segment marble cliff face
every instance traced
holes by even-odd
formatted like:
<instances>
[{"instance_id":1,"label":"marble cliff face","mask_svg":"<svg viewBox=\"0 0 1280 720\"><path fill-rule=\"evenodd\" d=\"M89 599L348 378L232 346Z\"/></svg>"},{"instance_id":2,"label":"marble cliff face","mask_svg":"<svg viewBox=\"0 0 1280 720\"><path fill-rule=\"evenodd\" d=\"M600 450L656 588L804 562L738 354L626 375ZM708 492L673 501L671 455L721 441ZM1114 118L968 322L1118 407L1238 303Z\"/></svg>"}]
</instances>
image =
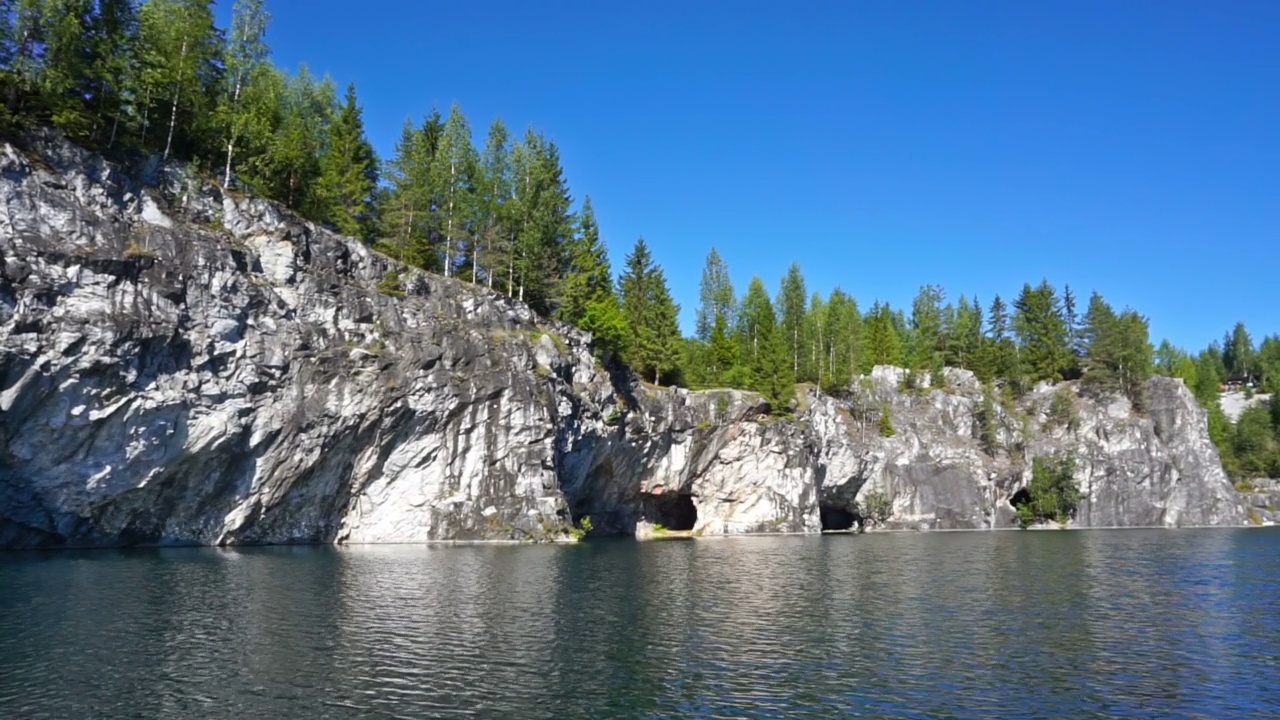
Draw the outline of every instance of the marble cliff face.
<instances>
[{"instance_id":1,"label":"marble cliff face","mask_svg":"<svg viewBox=\"0 0 1280 720\"><path fill-rule=\"evenodd\" d=\"M527 307L480 287L412 270L261 200L224 193L177 167L118 167L47 134L22 151L0 146L0 547L321 542L371 543L466 539L563 539L573 523L589 515L597 533L631 533L657 523L700 533L811 532L856 520L868 492L882 493L893 505L890 528L987 528L1013 525L1011 498L1029 480L1031 457L1066 450L1077 455L1077 481L1084 495L1077 526L1168 526L1242 524L1245 512L1207 435L1205 414L1178 380L1152 379L1148 412L1136 415L1124 401L1098 403L1069 391L1075 410L1070 424L1049 419L1050 386L994 411L999 448L987 452L976 437L983 389L966 372L948 369L946 389L899 392L901 370L881 366L843 397L803 394L793 419L770 420L759 397L746 392L654 389L596 362L583 332L536 317ZM897 434L881 438L872 415L889 407Z\"/></svg>"}]
</instances>

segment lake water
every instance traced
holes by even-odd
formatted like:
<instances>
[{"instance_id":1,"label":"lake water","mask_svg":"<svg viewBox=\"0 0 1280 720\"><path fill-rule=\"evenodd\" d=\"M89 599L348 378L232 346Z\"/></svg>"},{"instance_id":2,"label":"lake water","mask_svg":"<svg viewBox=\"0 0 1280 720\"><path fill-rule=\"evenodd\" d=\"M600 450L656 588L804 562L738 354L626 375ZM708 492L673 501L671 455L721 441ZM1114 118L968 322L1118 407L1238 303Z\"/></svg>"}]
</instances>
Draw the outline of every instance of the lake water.
<instances>
[{"instance_id":1,"label":"lake water","mask_svg":"<svg viewBox=\"0 0 1280 720\"><path fill-rule=\"evenodd\" d=\"M1280 713L1280 531L1254 530L951 533L757 538L642 543L614 541L558 546L201 549L0 554L0 718L653 718L657 717L838 718L1277 717Z\"/></svg>"}]
</instances>

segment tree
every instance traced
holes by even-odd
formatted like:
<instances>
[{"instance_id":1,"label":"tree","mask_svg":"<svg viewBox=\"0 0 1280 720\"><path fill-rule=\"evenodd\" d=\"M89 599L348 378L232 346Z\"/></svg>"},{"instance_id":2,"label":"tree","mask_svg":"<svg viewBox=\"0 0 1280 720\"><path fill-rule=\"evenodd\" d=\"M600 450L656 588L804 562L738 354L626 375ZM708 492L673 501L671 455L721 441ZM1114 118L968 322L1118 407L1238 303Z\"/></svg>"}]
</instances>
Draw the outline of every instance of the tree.
<instances>
[{"instance_id":1,"label":"tree","mask_svg":"<svg viewBox=\"0 0 1280 720\"><path fill-rule=\"evenodd\" d=\"M438 146L433 154L429 170L431 186L439 201L437 226L443 231L445 240L443 270L446 277L453 275L475 214L476 202L473 183L479 161L472 142L470 126L460 107L454 103L445 122ZM458 254L454 252L456 243Z\"/></svg>"},{"instance_id":2,"label":"tree","mask_svg":"<svg viewBox=\"0 0 1280 720\"><path fill-rule=\"evenodd\" d=\"M376 156L365 134L361 109L357 101L355 85L348 86L344 101L328 128L325 150L319 160L320 172L316 182L318 213L323 221L331 223L342 233L357 237L366 237L372 225L373 197L378 178Z\"/></svg>"},{"instance_id":3,"label":"tree","mask_svg":"<svg viewBox=\"0 0 1280 720\"><path fill-rule=\"evenodd\" d=\"M733 385L738 364L739 345L731 335L731 326L725 312L721 310L716 312L708 344L708 379L713 386Z\"/></svg>"},{"instance_id":4,"label":"tree","mask_svg":"<svg viewBox=\"0 0 1280 720\"><path fill-rule=\"evenodd\" d=\"M671 298L662 269L654 263L644 238L639 238L625 261L626 269L620 280L620 290L622 309L629 332L628 362L636 371L656 384L660 384L663 378L677 370L680 335L677 323L678 307Z\"/></svg>"},{"instance_id":5,"label":"tree","mask_svg":"<svg viewBox=\"0 0 1280 720\"><path fill-rule=\"evenodd\" d=\"M574 324L580 324L592 303L604 300L605 296L613 295L612 273L606 249L601 241L592 203L588 195L584 200L578 219L579 231L572 244L561 300L557 313L561 319Z\"/></svg>"},{"instance_id":6,"label":"tree","mask_svg":"<svg viewBox=\"0 0 1280 720\"><path fill-rule=\"evenodd\" d=\"M1253 378L1254 370L1255 352L1252 339L1243 322L1238 322L1230 333L1225 336L1223 344L1223 358L1229 378L1239 378L1247 381Z\"/></svg>"},{"instance_id":7,"label":"tree","mask_svg":"<svg viewBox=\"0 0 1280 720\"><path fill-rule=\"evenodd\" d=\"M560 163L558 147L530 129L521 142L517 143L511 154L515 193L511 200L513 229L515 240L509 270L515 281L515 297L527 302L539 312L548 313L554 309L554 294L562 278L566 259L565 247L574 230L570 209L572 202Z\"/></svg>"},{"instance_id":8,"label":"tree","mask_svg":"<svg viewBox=\"0 0 1280 720\"><path fill-rule=\"evenodd\" d=\"M930 371L941 370L943 363L943 318L942 303L945 298L945 292L940 286L926 285L921 287L913 302L910 327L912 331L910 352L907 362L911 369Z\"/></svg>"},{"instance_id":9,"label":"tree","mask_svg":"<svg viewBox=\"0 0 1280 720\"><path fill-rule=\"evenodd\" d=\"M791 363L793 378L800 375L800 362L803 350L807 294L805 282L799 265L793 261L782 281L778 300L782 337L788 358Z\"/></svg>"},{"instance_id":10,"label":"tree","mask_svg":"<svg viewBox=\"0 0 1280 720\"><path fill-rule=\"evenodd\" d=\"M988 325L987 341L982 362L984 370L980 375L993 379L1013 380L1020 375L1018 353L1012 334L1007 306L998 294L993 299L987 319Z\"/></svg>"},{"instance_id":11,"label":"tree","mask_svg":"<svg viewBox=\"0 0 1280 720\"><path fill-rule=\"evenodd\" d=\"M876 301L864 321L866 340L866 346L862 370L869 371L874 365L902 365L903 359L900 335L895 324L892 311L888 305Z\"/></svg>"},{"instance_id":12,"label":"tree","mask_svg":"<svg viewBox=\"0 0 1280 720\"><path fill-rule=\"evenodd\" d=\"M1032 380L1045 380L1054 381L1063 379L1071 364L1068 342L1068 330L1061 304L1053 287L1046 280L1034 288L1026 284L1014 305L1013 329L1020 342L1021 365L1030 375Z\"/></svg>"},{"instance_id":13,"label":"tree","mask_svg":"<svg viewBox=\"0 0 1280 720\"><path fill-rule=\"evenodd\" d=\"M700 285L700 301L696 316L695 335L702 343L710 342L717 315L722 316L729 327L733 327L736 320L736 297L727 265L715 247L712 247L706 259Z\"/></svg>"},{"instance_id":14,"label":"tree","mask_svg":"<svg viewBox=\"0 0 1280 720\"><path fill-rule=\"evenodd\" d=\"M429 147L426 126L418 127L406 120L393 158L387 163L385 175L388 182L388 193L382 206L384 243L397 259L430 271L440 271L442 264L438 255L431 243L431 216L433 209L431 186L431 169L433 149Z\"/></svg>"},{"instance_id":15,"label":"tree","mask_svg":"<svg viewBox=\"0 0 1280 720\"><path fill-rule=\"evenodd\" d=\"M167 105L167 133L162 157L168 159L173 150L180 118L184 118L188 133L207 115L207 98L217 97L213 91L218 79L217 60L222 52L214 24L211 0L148 0L139 10L139 28L140 90L143 96L144 112L142 133L144 143L151 112L163 112L165 108L160 103ZM195 147L197 138L188 136L188 147Z\"/></svg>"},{"instance_id":16,"label":"tree","mask_svg":"<svg viewBox=\"0 0 1280 720\"><path fill-rule=\"evenodd\" d=\"M495 119L490 126L480 158L478 201L479 216L478 229L477 265L485 261L483 256L487 253L488 257L485 275L488 287L492 289L500 267L510 267L504 261L504 256L511 258L511 238L506 215L509 209L507 203L513 192L509 132L501 119ZM507 295L512 293L512 276L508 275Z\"/></svg>"},{"instance_id":17,"label":"tree","mask_svg":"<svg viewBox=\"0 0 1280 720\"><path fill-rule=\"evenodd\" d=\"M836 287L831 293L826 304L825 328L823 335L826 341L826 349L828 376L822 387L831 392L848 389L855 373L859 372L862 366L863 348L863 323L856 301L841 289Z\"/></svg>"},{"instance_id":18,"label":"tree","mask_svg":"<svg viewBox=\"0 0 1280 720\"><path fill-rule=\"evenodd\" d=\"M775 412L784 412L794 395L794 377L791 372L792 364L783 330L778 326L777 314L762 280L757 276L752 279L742 306L742 318L744 339L743 346L749 351L744 361L748 368L750 387L764 395Z\"/></svg>"},{"instance_id":19,"label":"tree","mask_svg":"<svg viewBox=\"0 0 1280 720\"><path fill-rule=\"evenodd\" d=\"M236 0L230 34L223 53L223 63L225 70L224 91L220 105L220 114L226 129L226 154L223 185L231 186L233 157L237 139L245 133L261 129L261 114L254 111L260 108L245 102L246 95L251 95L251 83L260 80L263 67L268 63L269 49L265 41L265 36L269 19L264 0Z\"/></svg>"},{"instance_id":20,"label":"tree","mask_svg":"<svg viewBox=\"0 0 1280 720\"><path fill-rule=\"evenodd\" d=\"M1094 292L1091 297L1082 332L1085 350L1083 381L1086 387L1101 394L1118 393L1130 399L1137 408L1143 405L1145 382L1151 375L1153 368L1153 351L1150 344L1147 320L1128 308L1118 317L1098 292Z\"/></svg>"}]
</instances>

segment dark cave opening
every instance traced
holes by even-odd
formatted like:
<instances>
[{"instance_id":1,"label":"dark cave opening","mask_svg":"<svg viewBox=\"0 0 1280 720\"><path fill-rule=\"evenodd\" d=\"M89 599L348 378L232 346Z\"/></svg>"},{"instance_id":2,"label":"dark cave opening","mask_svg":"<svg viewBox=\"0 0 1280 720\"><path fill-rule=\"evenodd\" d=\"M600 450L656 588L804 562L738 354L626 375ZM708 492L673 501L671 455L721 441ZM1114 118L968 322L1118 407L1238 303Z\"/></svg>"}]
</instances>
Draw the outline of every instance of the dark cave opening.
<instances>
[{"instance_id":1,"label":"dark cave opening","mask_svg":"<svg viewBox=\"0 0 1280 720\"><path fill-rule=\"evenodd\" d=\"M856 515L844 507L829 505L819 505L821 526L823 531L844 531L852 529L856 520Z\"/></svg>"},{"instance_id":2,"label":"dark cave opening","mask_svg":"<svg viewBox=\"0 0 1280 720\"><path fill-rule=\"evenodd\" d=\"M1008 503L1015 509L1017 509L1031 502L1031 496L1028 489L1024 487L1020 489L1011 496Z\"/></svg>"},{"instance_id":3,"label":"dark cave opening","mask_svg":"<svg viewBox=\"0 0 1280 720\"><path fill-rule=\"evenodd\" d=\"M688 531L694 529L697 519L697 510L691 495L675 493L664 493L660 495L651 496L649 502L648 515L651 522L672 531Z\"/></svg>"}]
</instances>

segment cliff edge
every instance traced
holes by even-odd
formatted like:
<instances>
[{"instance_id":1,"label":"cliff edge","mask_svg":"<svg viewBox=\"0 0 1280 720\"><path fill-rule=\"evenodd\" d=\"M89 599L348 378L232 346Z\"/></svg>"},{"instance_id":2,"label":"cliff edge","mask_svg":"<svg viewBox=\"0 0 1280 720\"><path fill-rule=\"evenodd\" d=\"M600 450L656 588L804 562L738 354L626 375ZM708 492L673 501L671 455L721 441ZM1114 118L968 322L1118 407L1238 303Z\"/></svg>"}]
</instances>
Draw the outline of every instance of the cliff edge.
<instances>
[{"instance_id":1,"label":"cliff edge","mask_svg":"<svg viewBox=\"0 0 1280 720\"><path fill-rule=\"evenodd\" d=\"M44 133L22 150L0 146L0 547L561 539L585 515L599 533L627 533L656 525L702 533L813 532L858 521L867 493L879 493L893 505L889 526L939 529L1013 526L1012 500L1029 479L1033 457L1069 451L1077 457L1076 481L1085 497L1074 523L1080 526L1238 525L1246 518L1207 434L1205 413L1178 380L1152 379L1147 413L1137 415L1124 401L1100 402L1081 397L1073 386L1045 387L988 412L982 389L965 371L947 370L947 387L903 393L900 369L879 367L839 399L807 391L793 419L771 420L758 395L734 390L693 392L652 387L598 365L583 332L536 317L526 306L478 286L416 271L261 200L224 192L178 167L149 162L128 170ZM871 419L888 407L894 435L884 438Z\"/></svg>"}]
</instances>

